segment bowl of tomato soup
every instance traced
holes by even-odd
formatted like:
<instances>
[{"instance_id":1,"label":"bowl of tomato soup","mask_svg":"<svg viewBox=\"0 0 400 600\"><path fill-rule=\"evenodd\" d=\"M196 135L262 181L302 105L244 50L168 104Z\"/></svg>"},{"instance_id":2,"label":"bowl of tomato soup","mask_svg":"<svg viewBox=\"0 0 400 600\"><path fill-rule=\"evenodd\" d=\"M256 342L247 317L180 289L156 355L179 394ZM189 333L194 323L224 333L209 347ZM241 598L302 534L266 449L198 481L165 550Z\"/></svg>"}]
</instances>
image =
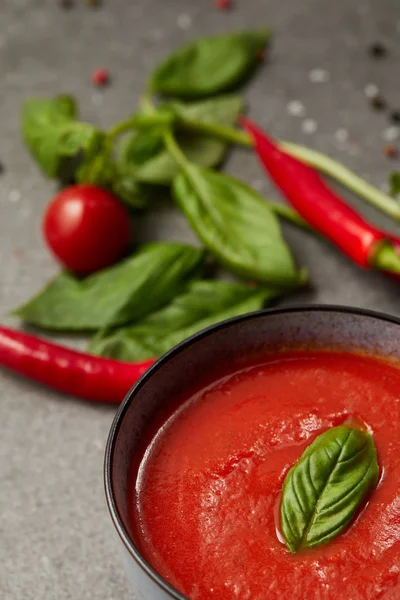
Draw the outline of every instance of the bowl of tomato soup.
<instances>
[{"instance_id":1,"label":"bowl of tomato soup","mask_svg":"<svg viewBox=\"0 0 400 600\"><path fill-rule=\"evenodd\" d=\"M160 359L130 391L115 417L106 448L105 483L107 500L123 560L137 599L243 600L290 599L303 600L392 600L400 598L400 320L386 315L344 307L312 306L264 311L225 321L188 339Z\"/></svg>"}]
</instances>

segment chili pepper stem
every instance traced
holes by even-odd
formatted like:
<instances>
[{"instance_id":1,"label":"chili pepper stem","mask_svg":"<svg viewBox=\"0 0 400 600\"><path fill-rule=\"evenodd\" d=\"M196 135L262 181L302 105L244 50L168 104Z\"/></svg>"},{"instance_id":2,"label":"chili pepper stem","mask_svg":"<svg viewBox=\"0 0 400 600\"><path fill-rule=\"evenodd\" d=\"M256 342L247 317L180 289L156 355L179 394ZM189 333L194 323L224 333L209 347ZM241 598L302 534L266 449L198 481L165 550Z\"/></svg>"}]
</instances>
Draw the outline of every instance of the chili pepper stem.
<instances>
[{"instance_id":1,"label":"chili pepper stem","mask_svg":"<svg viewBox=\"0 0 400 600\"><path fill-rule=\"evenodd\" d=\"M395 274L400 274L400 257L393 245L391 242L386 242L380 245L370 258L370 263L371 267L384 271L389 272Z\"/></svg>"},{"instance_id":2,"label":"chili pepper stem","mask_svg":"<svg viewBox=\"0 0 400 600\"><path fill-rule=\"evenodd\" d=\"M372 185L333 159L318 152L308 148L285 142L278 142L278 146L283 150L334 179L345 187L383 212L395 219L400 220L400 203Z\"/></svg>"}]
</instances>

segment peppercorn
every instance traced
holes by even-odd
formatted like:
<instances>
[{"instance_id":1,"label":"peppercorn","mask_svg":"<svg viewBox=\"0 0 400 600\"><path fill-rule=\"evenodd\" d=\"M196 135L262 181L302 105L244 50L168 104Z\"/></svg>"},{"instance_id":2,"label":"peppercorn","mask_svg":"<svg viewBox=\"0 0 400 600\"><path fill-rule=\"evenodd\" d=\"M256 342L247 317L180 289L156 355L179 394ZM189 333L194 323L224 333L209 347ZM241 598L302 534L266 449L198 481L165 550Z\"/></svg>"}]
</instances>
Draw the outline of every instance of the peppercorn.
<instances>
[{"instance_id":1,"label":"peppercorn","mask_svg":"<svg viewBox=\"0 0 400 600\"><path fill-rule=\"evenodd\" d=\"M108 84L110 79L109 74L107 70L103 68L99 68L94 70L92 74L92 80L93 84L99 87L100 87L104 86Z\"/></svg>"},{"instance_id":2,"label":"peppercorn","mask_svg":"<svg viewBox=\"0 0 400 600\"><path fill-rule=\"evenodd\" d=\"M397 157L398 153L397 147L395 145L391 144L387 144L384 148L384 152L388 158L393 158Z\"/></svg>"},{"instance_id":3,"label":"peppercorn","mask_svg":"<svg viewBox=\"0 0 400 600\"><path fill-rule=\"evenodd\" d=\"M73 8L74 4L74 0L60 0L60 5L62 9L67 10Z\"/></svg>"},{"instance_id":4,"label":"peppercorn","mask_svg":"<svg viewBox=\"0 0 400 600\"><path fill-rule=\"evenodd\" d=\"M382 110L386 108L386 102L384 98L380 95L378 94L370 98L370 102L372 107L377 110Z\"/></svg>"},{"instance_id":5,"label":"peppercorn","mask_svg":"<svg viewBox=\"0 0 400 600\"><path fill-rule=\"evenodd\" d=\"M390 113L390 120L394 123L400 123L400 110L395 110Z\"/></svg>"},{"instance_id":6,"label":"peppercorn","mask_svg":"<svg viewBox=\"0 0 400 600\"><path fill-rule=\"evenodd\" d=\"M372 57L377 58L384 58L387 54L387 48L380 42L376 42L372 44L371 44L369 48L369 51Z\"/></svg>"},{"instance_id":7,"label":"peppercorn","mask_svg":"<svg viewBox=\"0 0 400 600\"><path fill-rule=\"evenodd\" d=\"M218 10L229 10L231 7L232 9L232 0L215 0L215 5Z\"/></svg>"}]
</instances>

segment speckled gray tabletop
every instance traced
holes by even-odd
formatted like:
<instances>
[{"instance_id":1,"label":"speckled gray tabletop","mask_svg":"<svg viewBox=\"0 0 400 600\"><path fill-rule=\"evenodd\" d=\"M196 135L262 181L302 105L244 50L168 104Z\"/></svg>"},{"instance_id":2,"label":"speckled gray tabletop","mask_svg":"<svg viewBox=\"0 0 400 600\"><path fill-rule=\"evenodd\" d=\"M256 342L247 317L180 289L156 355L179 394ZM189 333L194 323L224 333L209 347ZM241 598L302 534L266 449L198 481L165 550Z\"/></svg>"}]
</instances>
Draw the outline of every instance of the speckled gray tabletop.
<instances>
[{"instance_id":1,"label":"speckled gray tabletop","mask_svg":"<svg viewBox=\"0 0 400 600\"><path fill-rule=\"evenodd\" d=\"M43 178L21 143L17 121L21 102L29 95L51 95L63 91L77 95L83 117L104 127L129 114L137 104L147 73L164 55L181 42L198 35L265 23L275 28L275 43L269 62L246 92L253 116L277 136L310 145L334 156L378 186L384 185L393 163L382 152L388 122L384 114L372 112L364 96L365 85L376 82L393 106L400 107L398 68L400 60L400 13L398 0L336 0L237 0L235 10L222 14L213 9L213 0L105 0L102 9L92 10L81 0L68 12L60 9L56 0L2 0L0 8L0 158L7 170L0 179L1 309L2 315L36 291L57 269L40 238L40 218L55 187ZM0 599L5 600L124 600L132 597L119 564L103 496L102 467L104 445L114 410L84 404L55 394L1 372L0 377ZM328 245L287 226L284 232L299 262L309 267L314 288L285 302L341 303L400 314L398 285L386 278L359 270ZM164 205L157 214L148 214L137 223L138 239L167 238L193 240L183 218ZM253 156L237 150L226 167L273 198L277 195L263 176ZM97 65L110 69L113 85L101 91L92 88L89 75ZM377 38L386 42L390 53L384 61L374 61L367 56L366 46ZM304 105L304 116L290 116L287 104L297 99ZM365 213L389 228L394 223L365 205Z\"/></svg>"}]
</instances>

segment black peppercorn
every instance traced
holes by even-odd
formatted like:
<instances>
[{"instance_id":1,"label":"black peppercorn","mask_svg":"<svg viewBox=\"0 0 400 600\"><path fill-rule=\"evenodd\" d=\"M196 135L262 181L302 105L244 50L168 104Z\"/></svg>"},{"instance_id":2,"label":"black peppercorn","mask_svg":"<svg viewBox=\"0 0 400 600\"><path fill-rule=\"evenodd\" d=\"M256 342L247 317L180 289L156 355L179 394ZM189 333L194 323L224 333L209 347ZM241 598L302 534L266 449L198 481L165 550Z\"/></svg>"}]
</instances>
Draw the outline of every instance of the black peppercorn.
<instances>
[{"instance_id":1,"label":"black peppercorn","mask_svg":"<svg viewBox=\"0 0 400 600\"><path fill-rule=\"evenodd\" d=\"M371 44L369 48L369 51L371 55L375 58L382 58L386 56L387 54L387 50L385 46L383 44L379 42L374 42L376 43Z\"/></svg>"},{"instance_id":2,"label":"black peppercorn","mask_svg":"<svg viewBox=\"0 0 400 600\"><path fill-rule=\"evenodd\" d=\"M390 120L394 123L400 123L400 110L395 110L390 113Z\"/></svg>"},{"instance_id":3,"label":"black peppercorn","mask_svg":"<svg viewBox=\"0 0 400 600\"><path fill-rule=\"evenodd\" d=\"M386 102L384 98L380 95L379 94L374 96L370 99L370 102L373 108L377 110L383 110L386 106Z\"/></svg>"}]
</instances>

